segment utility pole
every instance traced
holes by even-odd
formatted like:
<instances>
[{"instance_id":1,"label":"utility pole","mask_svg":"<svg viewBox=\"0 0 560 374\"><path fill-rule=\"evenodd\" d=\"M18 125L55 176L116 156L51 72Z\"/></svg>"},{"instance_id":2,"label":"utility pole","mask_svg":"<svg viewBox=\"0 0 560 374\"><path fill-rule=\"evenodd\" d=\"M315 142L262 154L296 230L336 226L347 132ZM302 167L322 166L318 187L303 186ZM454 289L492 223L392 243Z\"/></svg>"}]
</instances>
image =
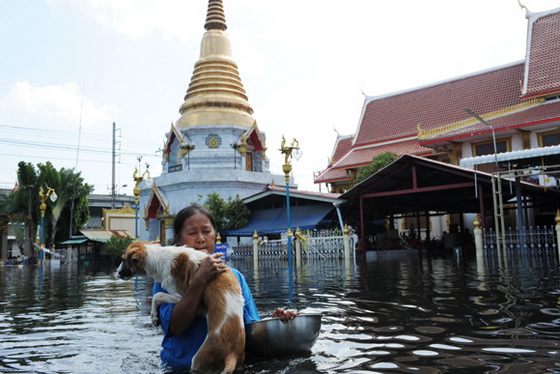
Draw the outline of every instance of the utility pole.
<instances>
[{"instance_id":1,"label":"utility pole","mask_svg":"<svg viewBox=\"0 0 560 374\"><path fill-rule=\"evenodd\" d=\"M116 150L116 125L114 121L113 123L112 140L112 209L115 209L116 205L116 191L115 186L116 188L115 174L116 164L115 166Z\"/></svg>"}]
</instances>

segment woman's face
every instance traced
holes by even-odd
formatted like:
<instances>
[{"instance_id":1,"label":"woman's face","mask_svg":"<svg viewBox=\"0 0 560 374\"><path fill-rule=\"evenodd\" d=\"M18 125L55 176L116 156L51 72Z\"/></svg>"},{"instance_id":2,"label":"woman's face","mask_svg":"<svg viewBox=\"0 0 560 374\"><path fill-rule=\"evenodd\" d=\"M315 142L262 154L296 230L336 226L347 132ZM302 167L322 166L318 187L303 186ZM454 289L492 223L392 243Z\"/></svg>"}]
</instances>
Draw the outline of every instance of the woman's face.
<instances>
[{"instance_id":1,"label":"woman's face","mask_svg":"<svg viewBox=\"0 0 560 374\"><path fill-rule=\"evenodd\" d=\"M211 222L207 216L201 213L195 213L184 222L180 234L180 244L211 254L214 252L215 240L215 232Z\"/></svg>"}]
</instances>

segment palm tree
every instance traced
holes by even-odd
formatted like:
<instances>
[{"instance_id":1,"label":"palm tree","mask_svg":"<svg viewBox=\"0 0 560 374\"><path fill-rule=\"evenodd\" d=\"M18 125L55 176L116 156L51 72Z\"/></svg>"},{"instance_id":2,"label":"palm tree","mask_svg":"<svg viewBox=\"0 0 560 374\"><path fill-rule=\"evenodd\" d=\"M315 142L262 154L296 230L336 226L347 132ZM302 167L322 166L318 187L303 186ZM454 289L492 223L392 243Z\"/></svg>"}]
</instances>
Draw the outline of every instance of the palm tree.
<instances>
[{"instance_id":1,"label":"palm tree","mask_svg":"<svg viewBox=\"0 0 560 374\"><path fill-rule=\"evenodd\" d=\"M12 219L16 221L24 224L23 253L24 256L33 257L33 243L36 237L36 225L40 217L39 209L40 203L38 193L39 191L38 176L36 169L32 164L21 161L18 164L17 178L19 187L10 195L9 211Z\"/></svg>"},{"instance_id":2,"label":"palm tree","mask_svg":"<svg viewBox=\"0 0 560 374\"><path fill-rule=\"evenodd\" d=\"M57 197L56 202L48 201L45 213L45 244L48 249L57 239L61 240L68 239L69 233L56 236L61 220L64 227L68 227L71 217L69 206L73 200L78 214L73 215L72 221L77 229L83 226L89 218L89 210L86 197L93 191L93 186L84 183L81 173L75 173L73 169L67 169L63 168L58 172L50 161L43 164L38 164L38 170L30 163L23 162L18 163L18 180L19 188L8 195L6 212L9 216L11 222L21 222L25 223L23 254L27 256L33 256L33 243L36 237L36 228L40 221L40 206L39 189L49 187L56 191Z\"/></svg>"}]
</instances>

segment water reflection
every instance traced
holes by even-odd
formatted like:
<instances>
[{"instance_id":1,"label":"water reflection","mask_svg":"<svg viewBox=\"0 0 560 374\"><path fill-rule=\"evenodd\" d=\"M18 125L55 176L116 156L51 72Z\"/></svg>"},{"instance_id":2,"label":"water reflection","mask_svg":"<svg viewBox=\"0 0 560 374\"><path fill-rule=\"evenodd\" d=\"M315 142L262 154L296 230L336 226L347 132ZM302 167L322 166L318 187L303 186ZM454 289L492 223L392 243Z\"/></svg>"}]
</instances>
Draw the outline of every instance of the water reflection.
<instances>
[{"instance_id":1,"label":"water reflection","mask_svg":"<svg viewBox=\"0 0 560 374\"><path fill-rule=\"evenodd\" d=\"M321 313L323 318L322 332L309 355L270 360L247 359L244 373L379 373L510 372L539 373L560 371L560 303L559 276L555 260L517 259L506 264L489 261L484 262L461 258L433 258L410 253L387 252L381 255L371 254L365 267L346 261L316 260L305 263L290 274L285 263L260 261L258 268L250 261L231 261L230 265L239 269L246 276L262 316L269 315L278 306L297 308L303 313ZM150 326L148 307L151 281L140 278L137 283L112 280L110 267L98 269L78 267L45 268L41 280L38 267L3 266L0 270L0 372L25 373L166 373L159 365L159 349L161 337L159 330Z\"/></svg>"}]
</instances>

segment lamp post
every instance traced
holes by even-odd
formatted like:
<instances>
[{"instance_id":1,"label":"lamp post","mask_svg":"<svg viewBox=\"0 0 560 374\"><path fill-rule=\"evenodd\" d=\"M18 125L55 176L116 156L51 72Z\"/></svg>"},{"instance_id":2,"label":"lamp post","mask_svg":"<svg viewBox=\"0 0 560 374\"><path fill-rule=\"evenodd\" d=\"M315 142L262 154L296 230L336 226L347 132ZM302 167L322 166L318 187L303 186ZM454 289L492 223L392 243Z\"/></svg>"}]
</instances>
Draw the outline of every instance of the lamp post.
<instances>
[{"instance_id":1,"label":"lamp post","mask_svg":"<svg viewBox=\"0 0 560 374\"><path fill-rule=\"evenodd\" d=\"M133 194L135 199L135 239L137 242L139 238L138 231L138 224L139 216L138 218L139 208L139 199L141 191L139 185L144 179L148 174L148 180L151 181L149 171L149 167L148 164L146 170L140 175L136 167L133 176L135 182L135 186L133 190Z\"/></svg>"},{"instance_id":2,"label":"lamp post","mask_svg":"<svg viewBox=\"0 0 560 374\"><path fill-rule=\"evenodd\" d=\"M283 171L285 175L286 189L287 222L287 233L288 255L288 261L290 272L292 267L292 235L291 228L290 205L290 195L289 191L290 173L292 169L292 165L290 163L292 156L292 152L297 161L301 158L301 153L298 141L294 138L290 146L286 146L286 141L283 135L280 152L285 155L285 162L282 166Z\"/></svg>"},{"instance_id":3,"label":"lamp post","mask_svg":"<svg viewBox=\"0 0 560 374\"><path fill-rule=\"evenodd\" d=\"M57 199L58 196L53 188L48 187L45 193L42 186L40 188L38 196L40 197L41 201L40 207L41 215L41 219L40 242L40 265L42 266L44 255L45 241L45 237L44 220L46 208L46 201L50 196L50 200L54 203Z\"/></svg>"},{"instance_id":4,"label":"lamp post","mask_svg":"<svg viewBox=\"0 0 560 374\"><path fill-rule=\"evenodd\" d=\"M465 111L479 121L484 125L491 128L493 140L494 154L496 170L497 168L498 170L497 147L495 132L494 127L483 119L477 114L469 108L465 108Z\"/></svg>"}]
</instances>

